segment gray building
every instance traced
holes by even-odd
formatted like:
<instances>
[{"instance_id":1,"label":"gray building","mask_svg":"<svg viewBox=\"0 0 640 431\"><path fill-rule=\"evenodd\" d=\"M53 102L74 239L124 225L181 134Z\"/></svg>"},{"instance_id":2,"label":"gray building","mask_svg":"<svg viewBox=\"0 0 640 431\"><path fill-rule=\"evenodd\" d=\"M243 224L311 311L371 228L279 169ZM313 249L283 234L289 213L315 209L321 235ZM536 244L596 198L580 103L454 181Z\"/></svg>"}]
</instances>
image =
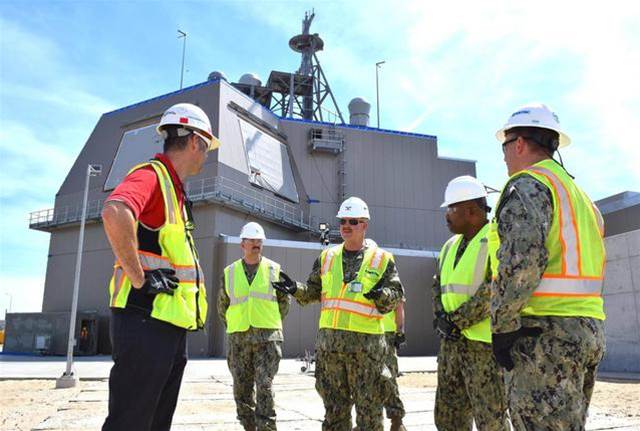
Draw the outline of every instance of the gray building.
<instances>
[{"instance_id":1,"label":"gray building","mask_svg":"<svg viewBox=\"0 0 640 431\"><path fill-rule=\"evenodd\" d=\"M605 243L607 255L604 289L605 310L608 317L605 321L606 347L606 355L600 367L602 371L640 373L640 193L636 192L626 191L595 202L601 211L605 222Z\"/></svg>"},{"instance_id":2,"label":"gray building","mask_svg":"<svg viewBox=\"0 0 640 431\"><path fill-rule=\"evenodd\" d=\"M475 162L438 157L436 137L367 127L361 115L351 115L355 124L332 123L277 115L265 106L263 90L253 92L244 84L231 84L212 73L212 80L105 114L101 117L56 195L54 209L32 213L29 227L51 233L42 314L69 312L71 299L82 198L88 164L102 164L103 176L91 178L78 310L99 316L98 352L108 352L108 282L113 270L113 257L99 218L103 201L134 165L153 156L162 147L154 128L164 110L175 103L186 102L197 104L210 116L213 130L223 143L218 152L212 152L202 172L187 183L187 192L194 203L195 237L206 279L210 310L206 331L190 334L189 349L192 356L224 355L224 332L215 312L215 301L223 268L240 256L237 234L247 221L257 221L265 227L267 238L265 255L281 263L291 275L304 281L320 251L317 223L327 222L336 226L335 217L340 201L349 196L359 196L369 204L372 215L368 237L394 252L407 295L407 327L408 345L404 353L412 355L431 355L437 352L437 342L431 328L430 286L437 251L449 235L440 205L447 182L458 175L475 175ZM285 323L285 356L299 356L313 349L319 314L318 306L302 308L294 304ZM39 335L34 332L31 336L22 336L20 343L7 343L6 351L28 351L34 347L28 344ZM57 339L66 337L62 332L49 329L50 345L59 345Z\"/></svg>"},{"instance_id":3,"label":"gray building","mask_svg":"<svg viewBox=\"0 0 640 431\"><path fill-rule=\"evenodd\" d=\"M602 214L605 224L605 236L607 237L640 229L640 192L625 191L608 197L595 202Z\"/></svg>"}]
</instances>

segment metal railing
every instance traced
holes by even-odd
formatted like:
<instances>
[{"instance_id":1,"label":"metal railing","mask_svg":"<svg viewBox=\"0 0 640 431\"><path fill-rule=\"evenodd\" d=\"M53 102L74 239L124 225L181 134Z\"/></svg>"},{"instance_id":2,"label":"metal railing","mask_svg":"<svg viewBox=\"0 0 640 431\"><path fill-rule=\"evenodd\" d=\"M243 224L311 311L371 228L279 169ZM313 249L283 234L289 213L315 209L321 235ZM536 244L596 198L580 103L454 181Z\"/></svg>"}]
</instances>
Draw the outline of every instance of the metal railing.
<instances>
[{"instance_id":1,"label":"metal railing","mask_svg":"<svg viewBox=\"0 0 640 431\"><path fill-rule=\"evenodd\" d=\"M320 106L320 110L322 111L322 116L324 121L330 123L337 124L339 121L341 124L340 117L335 111L333 111L328 109L322 106Z\"/></svg>"},{"instance_id":2,"label":"metal railing","mask_svg":"<svg viewBox=\"0 0 640 431\"><path fill-rule=\"evenodd\" d=\"M309 222L305 221L303 212L295 205L273 196L257 188L240 184L227 178L218 176L187 182L185 189L189 197L193 202L206 201L213 201L289 227L293 227L304 230L309 230ZM29 227L35 229L44 229L80 221L82 212L82 204L79 204L31 212L29 218ZM104 200L89 201L87 207L87 220L94 220L100 218Z\"/></svg>"},{"instance_id":3,"label":"metal railing","mask_svg":"<svg viewBox=\"0 0 640 431\"><path fill-rule=\"evenodd\" d=\"M70 223L79 222L82 215L82 204L80 203L75 205L65 206L57 209L53 208L31 212L29 219L29 227L34 229L46 227L50 227ZM87 203L87 209L86 220L99 219L104 200L95 200Z\"/></svg>"},{"instance_id":4,"label":"metal railing","mask_svg":"<svg viewBox=\"0 0 640 431\"><path fill-rule=\"evenodd\" d=\"M344 147L344 134L335 128L323 127L325 128L312 128L309 132L309 144L313 150L317 150L337 154L343 151Z\"/></svg>"},{"instance_id":5,"label":"metal railing","mask_svg":"<svg viewBox=\"0 0 640 431\"><path fill-rule=\"evenodd\" d=\"M309 222L304 220L304 214L297 206L270 195L255 187L243 185L224 177L217 176L187 183L186 191L190 198L195 202L203 200L212 200L259 216L267 219L304 229L309 229Z\"/></svg>"}]
</instances>

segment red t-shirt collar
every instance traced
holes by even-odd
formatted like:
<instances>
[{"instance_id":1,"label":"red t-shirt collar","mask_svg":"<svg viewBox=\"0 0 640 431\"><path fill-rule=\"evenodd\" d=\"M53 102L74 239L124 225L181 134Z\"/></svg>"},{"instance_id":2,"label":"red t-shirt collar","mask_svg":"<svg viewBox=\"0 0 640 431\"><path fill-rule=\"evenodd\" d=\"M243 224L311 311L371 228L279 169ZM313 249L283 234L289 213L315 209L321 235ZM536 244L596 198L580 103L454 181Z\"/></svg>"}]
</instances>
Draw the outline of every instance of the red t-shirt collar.
<instances>
[{"instance_id":1,"label":"red t-shirt collar","mask_svg":"<svg viewBox=\"0 0 640 431\"><path fill-rule=\"evenodd\" d=\"M182 191L182 183L171 161L165 154L161 153L157 153L154 157L162 162L166 166L169 173L173 181L174 185L178 190Z\"/></svg>"}]
</instances>

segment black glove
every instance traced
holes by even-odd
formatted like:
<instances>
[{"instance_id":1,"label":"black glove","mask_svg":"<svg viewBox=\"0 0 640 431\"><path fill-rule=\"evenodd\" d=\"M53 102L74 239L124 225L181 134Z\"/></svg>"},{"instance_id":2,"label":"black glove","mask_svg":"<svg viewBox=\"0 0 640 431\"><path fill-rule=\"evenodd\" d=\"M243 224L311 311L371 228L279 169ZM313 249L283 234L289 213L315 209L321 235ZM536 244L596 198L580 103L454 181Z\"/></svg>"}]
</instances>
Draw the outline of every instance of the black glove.
<instances>
[{"instance_id":1,"label":"black glove","mask_svg":"<svg viewBox=\"0 0 640 431\"><path fill-rule=\"evenodd\" d=\"M382 294L383 284L383 279L381 279L367 292L363 294L364 297L370 300L374 301L378 299Z\"/></svg>"},{"instance_id":2,"label":"black glove","mask_svg":"<svg viewBox=\"0 0 640 431\"><path fill-rule=\"evenodd\" d=\"M154 296L160 293L164 293L173 296L175 290L178 286L179 280L175 275L174 269L164 268L152 270L145 270L145 280L141 288L142 292L150 296Z\"/></svg>"},{"instance_id":3,"label":"black glove","mask_svg":"<svg viewBox=\"0 0 640 431\"><path fill-rule=\"evenodd\" d=\"M393 341L394 347L398 350L403 346L406 344L406 337L404 332L398 332L400 333L395 333L395 336Z\"/></svg>"},{"instance_id":4,"label":"black glove","mask_svg":"<svg viewBox=\"0 0 640 431\"><path fill-rule=\"evenodd\" d=\"M438 312L433 322L433 326L436 333L439 337L446 340L453 341L459 340L461 336L461 332L459 328L450 320L450 316L444 312Z\"/></svg>"},{"instance_id":5,"label":"black glove","mask_svg":"<svg viewBox=\"0 0 640 431\"><path fill-rule=\"evenodd\" d=\"M293 295L297 291L297 287L295 282L285 273L281 271L280 274L281 281L276 281L272 282L273 288L282 293L287 294Z\"/></svg>"},{"instance_id":6,"label":"black glove","mask_svg":"<svg viewBox=\"0 0 640 431\"><path fill-rule=\"evenodd\" d=\"M493 354L497 363L508 371L512 370L515 365L511 356L511 350L515 342L522 337L538 337L542 332L542 328L536 327L522 327L516 331L504 333L492 333L492 344Z\"/></svg>"}]
</instances>

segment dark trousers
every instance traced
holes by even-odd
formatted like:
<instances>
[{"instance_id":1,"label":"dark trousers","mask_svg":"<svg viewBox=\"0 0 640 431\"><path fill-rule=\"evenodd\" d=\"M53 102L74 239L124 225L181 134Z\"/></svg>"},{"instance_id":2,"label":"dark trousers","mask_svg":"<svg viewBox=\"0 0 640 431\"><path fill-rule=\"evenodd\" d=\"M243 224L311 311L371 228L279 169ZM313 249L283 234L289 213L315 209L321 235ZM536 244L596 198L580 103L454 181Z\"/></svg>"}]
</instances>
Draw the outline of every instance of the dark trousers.
<instances>
[{"instance_id":1,"label":"dark trousers","mask_svg":"<svg viewBox=\"0 0 640 431\"><path fill-rule=\"evenodd\" d=\"M111 334L113 366L110 373L108 415L102 428L103 431L120 430L153 431L170 430L173 415L175 410L184 369L187 361L186 346L186 330L160 321L131 310L112 310L110 326Z\"/></svg>"}]
</instances>

